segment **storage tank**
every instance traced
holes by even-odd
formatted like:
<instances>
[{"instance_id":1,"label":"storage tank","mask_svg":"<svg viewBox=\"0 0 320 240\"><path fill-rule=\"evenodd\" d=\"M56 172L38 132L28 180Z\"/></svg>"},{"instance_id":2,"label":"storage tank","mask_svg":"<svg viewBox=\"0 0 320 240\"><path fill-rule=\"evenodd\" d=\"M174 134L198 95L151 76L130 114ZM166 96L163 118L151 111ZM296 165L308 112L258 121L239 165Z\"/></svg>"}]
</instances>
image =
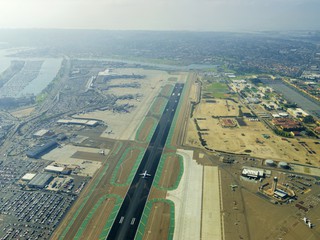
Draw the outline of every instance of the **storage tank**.
<instances>
[{"instance_id":1,"label":"storage tank","mask_svg":"<svg viewBox=\"0 0 320 240\"><path fill-rule=\"evenodd\" d=\"M272 167L276 165L275 164L273 160L272 159L268 159L266 160L265 161L265 165L268 166Z\"/></svg>"},{"instance_id":2,"label":"storage tank","mask_svg":"<svg viewBox=\"0 0 320 240\"><path fill-rule=\"evenodd\" d=\"M289 167L288 163L284 162L279 162L278 166L281 168L286 169L290 168Z\"/></svg>"}]
</instances>

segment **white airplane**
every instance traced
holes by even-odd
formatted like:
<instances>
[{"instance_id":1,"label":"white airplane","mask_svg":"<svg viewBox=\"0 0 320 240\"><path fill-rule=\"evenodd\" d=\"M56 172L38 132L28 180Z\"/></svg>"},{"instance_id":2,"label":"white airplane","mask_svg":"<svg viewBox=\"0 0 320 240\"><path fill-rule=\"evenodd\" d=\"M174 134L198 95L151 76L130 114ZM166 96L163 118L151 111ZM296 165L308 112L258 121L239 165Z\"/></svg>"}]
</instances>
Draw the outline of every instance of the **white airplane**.
<instances>
[{"instance_id":1,"label":"white airplane","mask_svg":"<svg viewBox=\"0 0 320 240\"><path fill-rule=\"evenodd\" d=\"M106 151L102 150L99 152L101 155L105 155L105 152Z\"/></svg>"},{"instance_id":2,"label":"white airplane","mask_svg":"<svg viewBox=\"0 0 320 240\"><path fill-rule=\"evenodd\" d=\"M313 225L310 220L306 217L305 217L302 219L306 225L308 225L309 228L313 228Z\"/></svg>"},{"instance_id":3,"label":"white airplane","mask_svg":"<svg viewBox=\"0 0 320 240\"><path fill-rule=\"evenodd\" d=\"M151 175L147 173L147 169L144 173L138 174L141 176L143 177L141 178L147 178L145 177L151 176Z\"/></svg>"},{"instance_id":4,"label":"white airplane","mask_svg":"<svg viewBox=\"0 0 320 240\"><path fill-rule=\"evenodd\" d=\"M307 224L309 223L309 219L306 217L305 217L302 219L306 225Z\"/></svg>"}]
</instances>

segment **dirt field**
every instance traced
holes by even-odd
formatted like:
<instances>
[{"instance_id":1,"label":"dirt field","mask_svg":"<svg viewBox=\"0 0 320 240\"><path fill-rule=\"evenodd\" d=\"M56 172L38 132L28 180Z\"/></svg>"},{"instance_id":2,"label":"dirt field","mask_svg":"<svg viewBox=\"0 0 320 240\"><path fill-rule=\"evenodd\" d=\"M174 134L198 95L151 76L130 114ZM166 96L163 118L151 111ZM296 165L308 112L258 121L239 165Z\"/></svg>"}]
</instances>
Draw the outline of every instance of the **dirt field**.
<instances>
[{"instance_id":1,"label":"dirt field","mask_svg":"<svg viewBox=\"0 0 320 240\"><path fill-rule=\"evenodd\" d=\"M127 183L126 182L127 180L129 175L140 152L140 150L138 149L132 149L123 161L122 164L121 164L117 174L116 183L121 184Z\"/></svg>"},{"instance_id":2,"label":"dirt field","mask_svg":"<svg viewBox=\"0 0 320 240\"><path fill-rule=\"evenodd\" d=\"M207 131L203 131L203 138L207 143L209 148L216 150L238 153L248 153L253 156L278 160L283 160L289 162L297 162L305 164L306 162L310 162L313 166L320 166L320 160L317 156L317 154L310 154L305 147L298 142L306 142L308 146L316 152L320 152L319 146L314 139L284 139L281 137L277 136L261 122L250 121L250 120L244 117L244 123L248 126L240 126L239 123L237 127L227 128L222 126L221 118L213 118L210 116L227 116L238 115L238 107L234 105L234 110L228 111L224 103L220 101L219 103L201 103L196 109L194 113L194 118L198 119L197 122L201 129L208 129ZM188 127L189 127L187 139L187 144L192 145L201 146L200 143L195 124L191 118ZM271 137L267 139L263 137L263 134L267 134ZM234 104L230 101L229 105Z\"/></svg>"},{"instance_id":3,"label":"dirt field","mask_svg":"<svg viewBox=\"0 0 320 240\"><path fill-rule=\"evenodd\" d=\"M173 89L173 85L171 84L168 84L164 85L160 92L160 95L164 97L168 97L170 96Z\"/></svg>"},{"instance_id":4,"label":"dirt field","mask_svg":"<svg viewBox=\"0 0 320 240\"><path fill-rule=\"evenodd\" d=\"M137 132L138 136L137 135L137 140L141 142L146 142L147 138L150 133L150 132L155 125L156 127L157 121L155 118L151 117L146 117L143 123L143 128L140 127L140 132Z\"/></svg>"},{"instance_id":5,"label":"dirt field","mask_svg":"<svg viewBox=\"0 0 320 240\"><path fill-rule=\"evenodd\" d=\"M165 98L161 97L157 97L151 108L151 110L150 108L152 114L158 115L162 114L162 111L165 105L167 104L168 100Z\"/></svg>"},{"instance_id":6,"label":"dirt field","mask_svg":"<svg viewBox=\"0 0 320 240\"><path fill-rule=\"evenodd\" d=\"M200 105L197 106L195 113L198 116L205 116L209 117L216 116L238 116L239 114L239 110L238 106L239 104L229 100L225 100L215 99L213 100L217 103L205 102L209 100L202 100Z\"/></svg>"},{"instance_id":7,"label":"dirt field","mask_svg":"<svg viewBox=\"0 0 320 240\"><path fill-rule=\"evenodd\" d=\"M162 173L159 183L159 186L165 188L169 188L173 186L177 180L178 175L180 171L179 157L177 156L168 155L165 162Z\"/></svg>"},{"instance_id":8,"label":"dirt field","mask_svg":"<svg viewBox=\"0 0 320 240\"><path fill-rule=\"evenodd\" d=\"M33 107L29 108L28 108L12 112L11 113L12 116L19 118L27 117L28 116L33 112L35 108Z\"/></svg>"},{"instance_id":9,"label":"dirt field","mask_svg":"<svg viewBox=\"0 0 320 240\"><path fill-rule=\"evenodd\" d=\"M156 202L152 205L152 209L150 213L143 238L143 240L157 240L168 239L168 236L170 224L170 207L167 203L161 202Z\"/></svg>"},{"instance_id":10,"label":"dirt field","mask_svg":"<svg viewBox=\"0 0 320 240\"><path fill-rule=\"evenodd\" d=\"M109 216L113 209L116 202L114 198L108 198L102 203L93 216L87 226L81 238L79 239L99 239L99 235L100 235L107 221Z\"/></svg>"}]
</instances>

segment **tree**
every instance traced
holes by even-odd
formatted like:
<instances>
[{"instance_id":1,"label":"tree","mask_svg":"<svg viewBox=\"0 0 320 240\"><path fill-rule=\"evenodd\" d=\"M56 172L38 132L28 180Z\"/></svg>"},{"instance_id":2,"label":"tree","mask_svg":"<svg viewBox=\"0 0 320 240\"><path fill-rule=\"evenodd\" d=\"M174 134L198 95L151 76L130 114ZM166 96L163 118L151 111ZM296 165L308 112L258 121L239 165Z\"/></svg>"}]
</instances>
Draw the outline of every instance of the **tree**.
<instances>
[{"instance_id":1,"label":"tree","mask_svg":"<svg viewBox=\"0 0 320 240\"><path fill-rule=\"evenodd\" d=\"M316 122L315 121L313 117L314 116L309 115L305 117L304 116L303 122L307 124L311 124Z\"/></svg>"}]
</instances>

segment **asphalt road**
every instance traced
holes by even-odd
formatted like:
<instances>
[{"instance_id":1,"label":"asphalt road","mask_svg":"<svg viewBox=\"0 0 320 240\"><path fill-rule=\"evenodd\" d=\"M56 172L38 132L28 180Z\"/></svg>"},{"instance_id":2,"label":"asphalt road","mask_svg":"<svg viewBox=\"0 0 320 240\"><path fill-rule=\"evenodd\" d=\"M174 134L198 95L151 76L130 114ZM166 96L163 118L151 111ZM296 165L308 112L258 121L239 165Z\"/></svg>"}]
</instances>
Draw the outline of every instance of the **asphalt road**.
<instances>
[{"instance_id":1,"label":"asphalt road","mask_svg":"<svg viewBox=\"0 0 320 240\"><path fill-rule=\"evenodd\" d=\"M176 84L162 116L158 124L143 158L135 176L124 200L107 238L107 240L115 240L134 239L151 187L163 150L171 125L180 97L184 84ZM140 174L146 171L151 175L150 177L142 178Z\"/></svg>"}]
</instances>

